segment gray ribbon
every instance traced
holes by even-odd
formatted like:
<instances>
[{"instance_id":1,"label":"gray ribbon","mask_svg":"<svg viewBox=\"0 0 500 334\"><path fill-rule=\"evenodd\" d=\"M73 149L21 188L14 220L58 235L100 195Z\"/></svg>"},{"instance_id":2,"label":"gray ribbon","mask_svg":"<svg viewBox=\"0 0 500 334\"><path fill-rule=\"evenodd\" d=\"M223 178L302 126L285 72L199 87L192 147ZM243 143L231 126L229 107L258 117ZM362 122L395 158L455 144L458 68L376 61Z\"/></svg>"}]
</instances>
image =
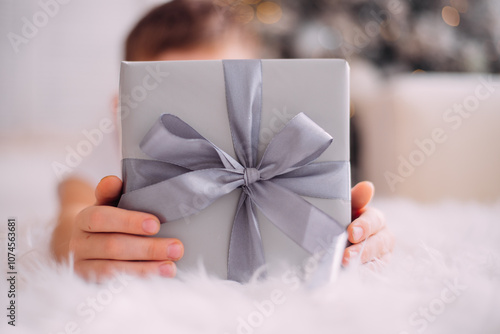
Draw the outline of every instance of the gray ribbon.
<instances>
[{"instance_id":1,"label":"gray ribbon","mask_svg":"<svg viewBox=\"0 0 500 334\"><path fill-rule=\"evenodd\" d=\"M230 239L228 259L228 278L242 282L248 280L255 271L265 264L262 242L255 213L255 206L286 235L311 254L318 251L318 246L324 245L344 233L344 228L334 219L302 198L306 196L332 199L337 198L348 199L349 190L348 175L348 161L312 163L332 144L333 138L303 113L296 115L269 143L260 162L256 163L262 99L262 77L260 60L223 60L226 88L226 98L233 143L237 159L233 158L201 135L181 119L171 114L163 114L142 140L140 147L146 154L156 160L124 159L123 164L125 188L118 207L153 213L163 223L198 213L222 196L238 188L243 189L237 206ZM203 202L193 208L193 199L202 196Z\"/></svg>"}]
</instances>

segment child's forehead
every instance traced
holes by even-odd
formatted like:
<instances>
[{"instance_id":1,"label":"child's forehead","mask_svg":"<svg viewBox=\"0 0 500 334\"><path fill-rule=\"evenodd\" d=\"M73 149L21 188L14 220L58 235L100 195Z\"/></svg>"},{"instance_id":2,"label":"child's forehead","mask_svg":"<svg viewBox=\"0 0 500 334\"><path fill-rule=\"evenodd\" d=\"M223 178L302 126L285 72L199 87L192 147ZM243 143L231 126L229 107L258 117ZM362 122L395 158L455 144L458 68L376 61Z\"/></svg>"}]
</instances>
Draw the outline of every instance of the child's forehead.
<instances>
[{"instance_id":1,"label":"child's forehead","mask_svg":"<svg viewBox=\"0 0 500 334\"><path fill-rule=\"evenodd\" d=\"M173 48L163 51L156 56L149 59L143 59L146 61L179 60L201 60L224 59L245 59L258 57L258 48L256 44L252 43L245 43L238 39L234 38L226 38L217 42L205 44L202 44L187 48Z\"/></svg>"}]
</instances>

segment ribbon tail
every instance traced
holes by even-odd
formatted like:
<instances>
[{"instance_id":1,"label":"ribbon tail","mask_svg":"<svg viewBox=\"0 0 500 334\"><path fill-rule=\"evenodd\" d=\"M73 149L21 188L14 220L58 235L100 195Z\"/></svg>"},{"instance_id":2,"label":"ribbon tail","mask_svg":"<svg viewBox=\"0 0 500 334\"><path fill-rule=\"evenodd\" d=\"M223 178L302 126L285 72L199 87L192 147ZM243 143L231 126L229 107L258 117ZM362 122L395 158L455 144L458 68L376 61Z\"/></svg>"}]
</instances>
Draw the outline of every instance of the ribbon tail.
<instances>
[{"instance_id":1,"label":"ribbon tail","mask_svg":"<svg viewBox=\"0 0 500 334\"><path fill-rule=\"evenodd\" d=\"M310 287L318 286L325 283L333 281L337 274L346 244L347 236L345 229L339 222L308 202L298 195L272 182L265 181L252 184L250 195L254 203L268 219L284 233L304 249L315 256L318 265L311 275L309 282Z\"/></svg>"},{"instance_id":2,"label":"ribbon tail","mask_svg":"<svg viewBox=\"0 0 500 334\"><path fill-rule=\"evenodd\" d=\"M252 200L262 213L276 226L284 233L309 253L314 254L324 250L331 240L345 232L345 229L339 222L308 202L298 195L272 182L264 181L252 184L251 189L251 194Z\"/></svg>"},{"instance_id":3,"label":"ribbon tail","mask_svg":"<svg viewBox=\"0 0 500 334\"><path fill-rule=\"evenodd\" d=\"M345 247L348 241L347 231L345 231L341 234L336 236L330 241L324 245L324 250L318 253L314 258L316 261L316 270L312 272L307 281L307 288L314 289L329 283L333 283L336 279L342 267L341 265Z\"/></svg>"},{"instance_id":4,"label":"ribbon tail","mask_svg":"<svg viewBox=\"0 0 500 334\"><path fill-rule=\"evenodd\" d=\"M228 261L228 279L240 282L247 282L258 269L262 268L265 263L264 255L261 237L254 211L254 206L248 195L244 192L242 192L237 208L232 229L229 248ZM265 272L261 275L265 277Z\"/></svg>"}]
</instances>

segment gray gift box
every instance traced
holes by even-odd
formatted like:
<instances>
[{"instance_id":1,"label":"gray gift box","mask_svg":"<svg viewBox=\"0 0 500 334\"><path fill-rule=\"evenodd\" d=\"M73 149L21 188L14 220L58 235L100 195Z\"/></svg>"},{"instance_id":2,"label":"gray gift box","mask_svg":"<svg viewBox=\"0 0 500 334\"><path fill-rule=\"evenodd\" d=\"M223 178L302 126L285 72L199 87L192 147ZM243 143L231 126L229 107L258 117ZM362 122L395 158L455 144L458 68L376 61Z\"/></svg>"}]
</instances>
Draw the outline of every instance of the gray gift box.
<instances>
[{"instance_id":1,"label":"gray gift box","mask_svg":"<svg viewBox=\"0 0 500 334\"><path fill-rule=\"evenodd\" d=\"M329 280L338 269L346 240L345 229L351 220L349 152L349 68L346 61L335 59L288 60L269 60L122 62L120 83L120 101L122 133L124 193L119 207L162 215L157 212L167 210L170 201L155 190L154 185L190 171L161 172L162 168L143 146L145 138L151 138L151 129L164 123L158 119L164 114L169 114L168 119L188 125L218 149L238 161L233 142L235 131L230 124L233 107L228 107L229 95L238 103L246 99L247 77L244 70L248 64L253 66L250 76L257 75L258 86L257 97L258 103L249 103L252 109L258 104L260 116L257 144L251 146L260 162L269 143L289 125L305 115L334 139L331 143L312 163L337 163L343 167L328 175L328 184L334 184L336 188L332 196L300 197L333 219L332 223L341 227L323 239L310 241L317 244L317 253L315 270L322 280ZM199 267L200 262L208 273L223 278L228 278L228 258L232 227L242 190L248 183L220 197L207 206L203 192L192 197L187 208L180 208L187 214L179 219L164 221L156 237L176 237L184 243L185 255L177 264L180 272ZM290 274L290 268L298 268L311 261L311 251L307 251L272 222L254 205L255 214L267 271L272 274ZM136 161L152 163L155 175L147 175L149 168L131 167ZM290 142L290 147L281 148L279 153L286 157L296 150L296 145ZM155 139L148 145L161 152L161 142ZM169 196L182 197L182 193L170 186L165 190L173 192ZM285 206L277 200L275 210L279 213ZM229 82L228 67L232 72L233 81ZM200 212L190 215L192 207ZM237 113L239 121L246 118ZM137 190L148 191L147 196ZM135 197L126 197L136 191ZM266 200L272 206L273 198ZM179 128L175 123L172 128Z\"/></svg>"}]
</instances>

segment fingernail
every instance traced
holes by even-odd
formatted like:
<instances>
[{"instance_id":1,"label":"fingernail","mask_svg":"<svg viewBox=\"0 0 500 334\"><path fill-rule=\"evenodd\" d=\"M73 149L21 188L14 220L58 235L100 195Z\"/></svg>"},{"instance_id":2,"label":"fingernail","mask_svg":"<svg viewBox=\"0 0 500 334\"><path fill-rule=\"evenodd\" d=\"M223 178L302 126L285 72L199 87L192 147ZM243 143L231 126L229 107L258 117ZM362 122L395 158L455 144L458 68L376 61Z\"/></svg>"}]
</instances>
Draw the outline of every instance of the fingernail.
<instances>
[{"instance_id":1,"label":"fingernail","mask_svg":"<svg viewBox=\"0 0 500 334\"><path fill-rule=\"evenodd\" d=\"M171 262L166 262L168 263L161 264L159 267L159 271L161 276L168 277L174 277L176 273L176 269L174 264Z\"/></svg>"},{"instance_id":2,"label":"fingernail","mask_svg":"<svg viewBox=\"0 0 500 334\"><path fill-rule=\"evenodd\" d=\"M149 219L142 222L142 227L144 231L145 232L149 234L156 233L158 230L158 222L152 219Z\"/></svg>"},{"instance_id":3,"label":"fingernail","mask_svg":"<svg viewBox=\"0 0 500 334\"><path fill-rule=\"evenodd\" d=\"M366 181L368 185L372 188L373 192L375 189L375 188L374 184L370 181Z\"/></svg>"},{"instance_id":4,"label":"fingernail","mask_svg":"<svg viewBox=\"0 0 500 334\"><path fill-rule=\"evenodd\" d=\"M176 260L181 258L183 254L183 247L180 243L176 242L168 246L167 253L168 251L168 257L173 260Z\"/></svg>"},{"instance_id":5,"label":"fingernail","mask_svg":"<svg viewBox=\"0 0 500 334\"><path fill-rule=\"evenodd\" d=\"M358 258L359 253L354 251L348 251L348 258L347 262L350 264L354 264L358 262L359 260L359 256Z\"/></svg>"},{"instance_id":6,"label":"fingernail","mask_svg":"<svg viewBox=\"0 0 500 334\"><path fill-rule=\"evenodd\" d=\"M342 260L342 264L345 266L346 266L352 263L355 263L356 259L358 255L358 252L347 250L344 254L344 256Z\"/></svg>"},{"instance_id":7,"label":"fingernail","mask_svg":"<svg viewBox=\"0 0 500 334\"><path fill-rule=\"evenodd\" d=\"M352 230L353 239L354 241L358 241L362 238L363 234L363 229L361 227L355 226L357 227L353 227Z\"/></svg>"}]
</instances>

